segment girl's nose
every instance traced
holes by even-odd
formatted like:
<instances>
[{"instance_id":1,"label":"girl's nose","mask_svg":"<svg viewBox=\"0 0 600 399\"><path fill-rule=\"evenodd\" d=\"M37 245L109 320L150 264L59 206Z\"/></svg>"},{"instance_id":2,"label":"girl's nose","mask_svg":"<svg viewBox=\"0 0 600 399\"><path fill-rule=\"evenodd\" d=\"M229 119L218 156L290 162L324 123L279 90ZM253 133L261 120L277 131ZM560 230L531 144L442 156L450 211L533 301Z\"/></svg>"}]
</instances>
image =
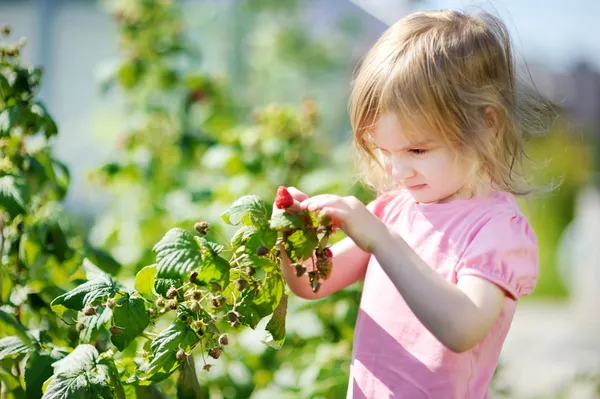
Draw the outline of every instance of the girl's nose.
<instances>
[{"instance_id":1,"label":"girl's nose","mask_svg":"<svg viewBox=\"0 0 600 399\"><path fill-rule=\"evenodd\" d=\"M416 172L411 165L398 162L394 162L392 166L392 176L395 181L402 182L414 176Z\"/></svg>"}]
</instances>

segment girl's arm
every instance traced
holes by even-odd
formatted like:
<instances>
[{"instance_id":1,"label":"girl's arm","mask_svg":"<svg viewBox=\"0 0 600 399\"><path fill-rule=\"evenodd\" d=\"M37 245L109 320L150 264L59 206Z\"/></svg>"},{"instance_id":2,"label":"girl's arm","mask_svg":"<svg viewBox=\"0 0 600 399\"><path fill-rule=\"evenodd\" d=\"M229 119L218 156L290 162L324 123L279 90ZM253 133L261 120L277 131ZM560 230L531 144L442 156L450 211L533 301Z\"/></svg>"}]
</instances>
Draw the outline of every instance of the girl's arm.
<instances>
[{"instance_id":1,"label":"girl's arm","mask_svg":"<svg viewBox=\"0 0 600 399\"><path fill-rule=\"evenodd\" d=\"M471 348L484 338L494 325L502 309L505 295L504 291L494 283L475 276L463 276L456 286L449 282L423 261L405 241L396 233L382 224L377 233L373 253L384 270L402 295L406 302L417 317L440 342L454 352L463 352Z\"/></svg>"},{"instance_id":2,"label":"girl's arm","mask_svg":"<svg viewBox=\"0 0 600 399\"><path fill-rule=\"evenodd\" d=\"M331 275L326 281L323 281L321 286L317 293L313 293L306 273L300 277L296 277L296 272L283 248L281 251L281 261L282 273L285 280L290 289L298 296L307 299L316 299L324 297L348 286L364 278L369 260L370 254L361 249L349 238L345 238L331 247L333 255L333 267ZM304 264L308 271L312 271L313 265L312 259L308 259Z\"/></svg>"},{"instance_id":3,"label":"girl's arm","mask_svg":"<svg viewBox=\"0 0 600 399\"><path fill-rule=\"evenodd\" d=\"M374 255L415 315L434 336L449 349L456 352L462 352L471 348L484 338L491 329L501 312L505 295L504 291L493 283L478 277L467 275L461 278L457 286L449 282L423 261L420 257L402 238L368 210L366 206L354 197L341 197L333 195L319 195L305 200L300 204L300 208L322 212L340 221L342 229L361 249Z\"/></svg>"}]
</instances>

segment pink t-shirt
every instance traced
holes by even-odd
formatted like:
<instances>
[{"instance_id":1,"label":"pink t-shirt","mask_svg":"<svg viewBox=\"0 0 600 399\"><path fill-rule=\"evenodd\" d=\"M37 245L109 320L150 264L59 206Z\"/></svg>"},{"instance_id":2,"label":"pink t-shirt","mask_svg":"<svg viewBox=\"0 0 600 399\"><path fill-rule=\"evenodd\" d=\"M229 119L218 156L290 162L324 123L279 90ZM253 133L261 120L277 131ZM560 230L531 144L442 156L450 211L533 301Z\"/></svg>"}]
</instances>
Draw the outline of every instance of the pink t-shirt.
<instances>
[{"instance_id":1,"label":"pink t-shirt","mask_svg":"<svg viewBox=\"0 0 600 399\"><path fill-rule=\"evenodd\" d=\"M470 399L487 398L489 384L494 371L519 298L532 292L538 278L538 252L535 234L510 193L498 192L488 197L454 201L441 204L418 204L404 191L397 191L381 196L369 205L369 209L386 224L398 232L421 257L444 278L454 285L464 275L475 275L495 283L506 291L502 312L489 334L473 348L463 353L452 352L439 342L415 316L375 258L371 256L366 275L355 332L348 398L360 399L364 398L381 399L391 398Z\"/></svg>"}]
</instances>

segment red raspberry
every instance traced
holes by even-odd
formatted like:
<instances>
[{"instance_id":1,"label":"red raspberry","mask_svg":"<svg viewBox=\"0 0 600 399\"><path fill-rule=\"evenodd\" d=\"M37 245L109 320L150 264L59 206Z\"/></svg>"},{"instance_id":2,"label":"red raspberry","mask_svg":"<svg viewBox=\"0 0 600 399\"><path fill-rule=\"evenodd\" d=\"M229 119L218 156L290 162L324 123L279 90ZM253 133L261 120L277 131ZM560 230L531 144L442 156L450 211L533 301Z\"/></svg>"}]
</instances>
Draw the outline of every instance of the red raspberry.
<instances>
[{"instance_id":1,"label":"red raspberry","mask_svg":"<svg viewBox=\"0 0 600 399\"><path fill-rule=\"evenodd\" d=\"M279 186L277 190L275 201L275 204L277 208L282 209L286 209L292 206L294 202L292 195L288 192L287 188L283 186Z\"/></svg>"},{"instance_id":2,"label":"red raspberry","mask_svg":"<svg viewBox=\"0 0 600 399\"><path fill-rule=\"evenodd\" d=\"M333 258L333 254L330 248L325 248L323 251L323 255L327 258L329 259Z\"/></svg>"}]
</instances>

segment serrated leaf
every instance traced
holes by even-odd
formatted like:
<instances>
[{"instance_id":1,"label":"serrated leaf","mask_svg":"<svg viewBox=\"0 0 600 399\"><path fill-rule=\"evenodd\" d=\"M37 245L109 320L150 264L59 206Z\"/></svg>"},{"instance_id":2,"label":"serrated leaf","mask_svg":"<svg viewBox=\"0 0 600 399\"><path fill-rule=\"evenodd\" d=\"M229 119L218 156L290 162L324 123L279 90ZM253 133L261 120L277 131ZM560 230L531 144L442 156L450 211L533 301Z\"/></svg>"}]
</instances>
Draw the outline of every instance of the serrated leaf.
<instances>
[{"instance_id":1,"label":"serrated leaf","mask_svg":"<svg viewBox=\"0 0 600 399\"><path fill-rule=\"evenodd\" d=\"M260 320L272 313L275 307L279 302L284 292L284 283L280 275L272 275L266 277L261 288L246 291L243 295L237 309L240 314L240 322L254 329Z\"/></svg>"},{"instance_id":2,"label":"serrated leaf","mask_svg":"<svg viewBox=\"0 0 600 399\"><path fill-rule=\"evenodd\" d=\"M164 296L162 297L167 297L166 293L171 286L178 288L182 286L182 279L160 278L155 278L154 285L155 292L159 295Z\"/></svg>"},{"instance_id":3,"label":"serrated leaf","mask_svg":"<svg viewBox=\"0 0 600 399\"><path fill-rule=\"evenodd\" d=\"M64 358L53 363L54 371L54 375L76 373L82 371L90 371L95 367L98 356L98 352L94 346L87 344L80 344L70 353Z\"/></svg>"},{"instance_id":4,"label":"serrated leaf","mask_svg":"<svg viewBox=\"0 0 600 399\"><path fill-rule=\"evenodd\" d=\"M254 234L260 230L253 226L243 226L238 229L234 235L231 240L231 245L234 247L238 247L243 244Z\"/></svg>"},{"instance_id":5,"label":"serrated leaf","mask_svg":"<svg viewBox=\"0 0 600 399\"><path fill-rule=\"evenodd\" d=\"M0 137L9 136L13 127L18 123L22 113L22 106L16 105L3 109L0 113Z\"/></svg>"},{"instance_id":6,"label":"serrated leaf","mask_svg":"<svg viewBox=\"0 0 600 399\"><path fill-rule=\"evenodd\" d=\"M84 329L80 333L80 343L93 343L99 331L107 325L111 321L113 314L112 310L107 307L102 307L97 310L97 314L93 316L83 316L81 321L84 325Z\"/></svg>"},{"instance_id":7,"label":"serrated leaf","mask_svg":"<svg viewBox=\"0 0 600 399\"><path fill-rule=\"evenodd\" d=\"M198 236L193 237L195 240L201 248L205 248L209 250L212 254L216 255L220 253L221 253L224 248L222 245L213 242L206 239L206 238Z\"/></svg>"},{"instance_id":8,"label":"serrated leaf","mask_svg":"<svg viewBox=\"0 0 600 399\"><path fill-rule=\"evenodd\" d=\"M156 272L157 274L156 265L150 265L141 269L136 275L135 280L134 287L141 295L150 300L154 300L156 297L151 289L154 287Z\"/></svg>"},{"instance_id":9,"label":"serrated leaf","mask_svg":"<svg viewBox=\"0 0 600 399\"><path fill-rule=\"evenodd\" d=\"M176 321L153 340L151 346L151 356L149 364L145 367L143 371L145 375L142 375L140 379L147 379L157 382L166 378L176 370L180 363L176 360L176 353L180 348L187 352L201 339L187 324Z\"/></svg>"},{"instance_id":10,"label":"serrated leaf","mask_svg":"<svg viewBox=\"0 0 600 399\"><path fill-rule=\"evenodd\" d=\"M143 298L133 297L121 297L117 302L117 306L113 310L114 325L122 329L118 334L111 337L112 343L116 346L119 351L123 351L136 337L142 333L149 323L149 317L145 308L145 304Z\"/></svg>"},{"instance_id":11,"label":"serrated leaf","mask_svg":"<svg viewBox=\"0 0 600 399\"><path fill-rule=\"evenodd\" d=\"M259 246L263 245L270 250L276 243L277 239L277 232L268 228L264 228L259 230L248 239L245 245L249 253L255 254Z\"/></svg>"},{"instance_id":12,"label":"serrated leaf","mask_svg":"<svg viewBox=\"0 0 600 399\"><path fill-rule=\"evenodd\" d=\"M248 195L240 198L232 204L233 205L222 214L222 219L228 224L233 225L237 225L241 222L243 225L252 226L259 228L268 223L268 215L267 208L263 200L261 200L257 195Z\"/></svg>"},{"instance_id":13,"label":"serrated leaf","mask_svg":"<svg viewBox=\"0 0 600 399\"><path fill-rule=\"evenodd\" d=\"M274 214L270 221L270 228L276 230L291 230L298 229L302 228L304 224L302 218L298 215L293 213L281 211Z\"/></svg>"},{"instance_id":14,"label":"serrated leaf","mask_svg":"<svg viewBox=\"0 0 600 399\"><path fill-rule=\"evenodd\" d=\"M285 323L287 311L288 298L286 294L283 294L279 303L275 309L271 318L267 324L266 329L270 334L272 340L267 340L264 342L268 345L277 349L281 348L285 340L286 334Z\"/></svg>"},{"instance_id":15,"label":"serrated leaf","mask_svg":"<svg viewBox=\"0 0 600 399\"><path fill-rule=\"evenodd\" d=\"M88 384L85 372L78 372L80 373L59 375L53 378L47 387L41 399L87 399Z\"/></svg>"},{"instance_id":16,"label":"serrated leaf","mask_svg":"<svg viewBox=\"0 0 600 399\"><path fill-rule=\"evenodd\" d=\"M199 265L201 261L201 255L199 246L191 234L182 229L175 228L168 231L161 241L154 246L153 250L157 255L157 277L162 278L181 278Z\"/></svg>"},{"instance_id":17,"label":"serrated leaf","mask_svg":"<svg viewBox=\"0 0 600 399\"><path fill-rule=\"evenodd\" d=\"M74 289L56 298L51 303L51 308L61 316L62 307L69 309L80 311L88 304L91 304L99 298L108 297L113 297L119 289L115 281L109 275L102 275L92 280L80 285Z\"/></svg>"},{"instance_id":18,"label":"serrated leaf","mask_svg":"<svg viewBox=\"0 0 600 399\"><path fill-rule=\"evenodd\" d=\"M288 242L292 245L294 253L298 259L306 259L310 258L313 254L315 248L318 244L319 241L315 230L298 230L288 237Z\"/></svg>"},{"instance_id":19,"label":"serrated leaf","mask_svg":"<svg viewBox=\"0 0 600 399\"><path fill-rule=\"evenodd\" d=\"M217 255L204 256L201 267L198 271L197 282L200 285L208 285L212 282L218 282L222 287L226 287L229 283L229 276L230 266L229 262Z\"/></svg>"},{"instance_id":20,"label":"serrated leaf","mask_svg":"<svg viewBox=\"0 0 600 399\"><path fill-rule=\"evenodd\" d=\"M24 343L19 337L15 336L11 336L0 339L0 360L1 360L7 357L16 357L19 355L29 352L32 348Z\"/></svg>"},{"instance_id":21,"label":"serrated leaf","mask_svg":"<svg viewBox=\"0 0 600 399\"><path fill-rule=\"evenodd\" d=\"M16 216L16 215L25 213L26 203L28 196L27 186L22 178L11 175L6 175L1 177L0 178L0 209L4 209L12 217Z\"/></svg>"},{"instance_id":22,"label":"serrated leaf","mask_svg":"<svg viewBox=\"0 0 600 399\"><path fill-rule=\"evenodd\" d=\"M24 376L26 387L26 398L31 399L42 397L42 388L45 381L53 375L52 363L56 360L49 354L42 354L36 351L32 351L28 357L26 362Z\"/></svg>"}]
</instances>

